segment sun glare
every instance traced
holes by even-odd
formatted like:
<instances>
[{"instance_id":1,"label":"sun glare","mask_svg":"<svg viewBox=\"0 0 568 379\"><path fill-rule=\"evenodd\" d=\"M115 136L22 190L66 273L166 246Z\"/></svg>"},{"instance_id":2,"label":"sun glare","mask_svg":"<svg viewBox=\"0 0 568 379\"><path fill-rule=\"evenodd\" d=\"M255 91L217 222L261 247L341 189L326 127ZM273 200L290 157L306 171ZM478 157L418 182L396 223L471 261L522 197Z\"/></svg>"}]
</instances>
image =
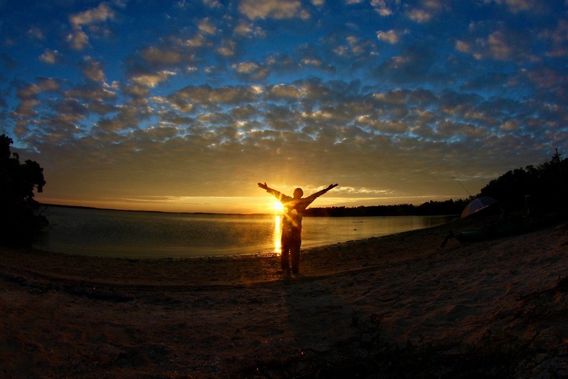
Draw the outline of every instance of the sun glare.
<instances>
[{"instance_id":1,"label":"sun glare","mask_svg":"<svg viewBox=\"0 0 568 379\"><path fill-rule=\"evenodd\" d=\"M272 207L273 208L273 212L277 214L281 214L284 210L284 206L283 205L280 201L276 200L274 200Z\"/></svg>"},{"instance_id":2,"label":"sun glare","mask_svg":"<svg viewBox=\"0 0 568 379\"><path fill-rule=\"evenodd\" d=\"M273 242L275 253L279 255L281 254L281 221L282 216L276 215L274 218Z\"/></svg>"}]
</instances>

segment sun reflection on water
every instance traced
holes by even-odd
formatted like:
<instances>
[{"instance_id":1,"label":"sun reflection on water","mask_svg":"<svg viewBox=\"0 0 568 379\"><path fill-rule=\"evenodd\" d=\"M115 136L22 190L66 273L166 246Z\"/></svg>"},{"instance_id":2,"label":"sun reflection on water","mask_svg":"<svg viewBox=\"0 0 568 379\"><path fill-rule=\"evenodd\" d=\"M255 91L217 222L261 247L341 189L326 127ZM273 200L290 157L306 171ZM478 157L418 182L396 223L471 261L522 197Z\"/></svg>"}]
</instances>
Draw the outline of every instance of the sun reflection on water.
<instances>
[{"instance_id":1,"label":"sun reflection on water","mask_svg":"<svg viewBox=\"0 0 568 379\"><path fill-rule=\"evenodd\" d=\"M273 242L275 253L279 255L281 254L281 228L282 216L280 215L275 215L274 218Z\"/></svg>"}]
</instances>

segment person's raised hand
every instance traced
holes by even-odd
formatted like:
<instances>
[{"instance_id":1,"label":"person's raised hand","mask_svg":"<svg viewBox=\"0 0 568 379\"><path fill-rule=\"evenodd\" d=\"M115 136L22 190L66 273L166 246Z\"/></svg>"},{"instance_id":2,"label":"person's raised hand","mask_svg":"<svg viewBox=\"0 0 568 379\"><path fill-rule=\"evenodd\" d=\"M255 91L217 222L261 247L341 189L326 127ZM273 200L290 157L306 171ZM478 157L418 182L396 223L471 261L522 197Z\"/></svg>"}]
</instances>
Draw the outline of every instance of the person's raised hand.
<instances>
[{"instance_id":1,"label":"person's raised hand","mask_svg":"<svg viewBox=\"0 0 568 379\"><path fill-rule=\"evenodd\" d=\"M261 183L259 181L258 186L261 188L265 190L269 189L268 188L268 185L265 183L267 182Z\"/></svg>"},{"instance_id":2,"label":"person's raised hand","mask_svg":"<svg viewBox=\"0 0 568 379\"><path fill-rule=\"evenodd\" d=\"M326 188L329 190L330 190L338 186L337 182L336 184L331 184Z\"/></svg>"}]
</instances>

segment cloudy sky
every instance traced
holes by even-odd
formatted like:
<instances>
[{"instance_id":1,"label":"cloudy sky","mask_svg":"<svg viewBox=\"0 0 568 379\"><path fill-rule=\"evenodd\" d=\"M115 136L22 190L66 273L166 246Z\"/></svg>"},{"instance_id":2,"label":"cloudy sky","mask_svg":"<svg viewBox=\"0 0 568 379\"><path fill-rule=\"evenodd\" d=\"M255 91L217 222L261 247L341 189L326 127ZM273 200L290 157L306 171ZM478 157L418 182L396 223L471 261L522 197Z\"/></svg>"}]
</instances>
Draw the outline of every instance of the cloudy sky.
<instances>
[{"instance_id":1,"label":"cloudy sky","mask_svg":"<svg viewBox=\"0 0 568 379\"><path fill-rule=\"evenodd\" d=\"M510 169L547 160L556 148L568 155L568 0L551 0L341 0L205 0L155 1L129 0L91 1L57 0L38 2L0 0L0 130L13 138L22 158L37 159L45 169L47 185L40 201L120 208L231 212L254 212L266 209L269 197L255 186L259 180L289 193L297 185L309 193L335 181L341 185L315 205L391 204L464 197L477 192L486 182Z\"/></svg>"}]
</instances>

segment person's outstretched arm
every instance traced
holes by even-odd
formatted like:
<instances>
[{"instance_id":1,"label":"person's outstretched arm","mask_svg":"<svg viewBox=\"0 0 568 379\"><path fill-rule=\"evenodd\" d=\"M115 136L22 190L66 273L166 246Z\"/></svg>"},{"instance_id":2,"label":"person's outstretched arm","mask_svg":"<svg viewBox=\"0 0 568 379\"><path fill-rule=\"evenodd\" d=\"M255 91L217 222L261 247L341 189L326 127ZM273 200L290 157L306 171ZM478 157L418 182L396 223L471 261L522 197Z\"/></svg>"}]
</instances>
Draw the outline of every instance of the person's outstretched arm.
<instances>
[{"instance_id":1,"label":"person's outstretched arm","mask_svg":"<svg viewBox=\"0 0 568 379\"><path fill-rule=\"evenodd\" d=\"M311 202L312 202L318 197L326 193L330 190L338 186L338 184L330 184L329 186L324 189L313 194L305 198L308 200Z\"/></svg>"},{"instance_id":2,"label":"person's outstretched arm","mask_svg":"<svg viewBox=\"0 0 568 379\"><path fill-rule=\"evenodd\" d=\"M287 201L291 199L290 197L285 195L278 191L269 187L266 183L258 183L258 186L266 191L275 197L280 201Z\"/></svg>"}]
</instances>

